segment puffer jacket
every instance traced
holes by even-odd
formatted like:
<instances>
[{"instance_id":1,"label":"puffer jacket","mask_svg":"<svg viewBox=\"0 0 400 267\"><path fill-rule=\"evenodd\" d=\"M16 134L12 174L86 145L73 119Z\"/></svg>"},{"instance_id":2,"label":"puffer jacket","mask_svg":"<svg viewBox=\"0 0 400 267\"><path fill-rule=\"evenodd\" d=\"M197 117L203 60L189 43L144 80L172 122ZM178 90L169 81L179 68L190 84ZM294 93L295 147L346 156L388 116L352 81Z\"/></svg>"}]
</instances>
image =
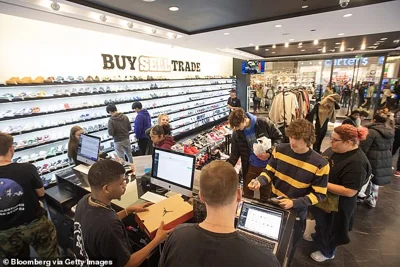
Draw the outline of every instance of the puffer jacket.
<instances>
[{"instance_id":1,"label":"puffer jacket","mask_svg":"<svg viewBox=\"0 0 400 267\"><path fill-rule=\"evenodd\" d=\"M392 165L392 153L391 151L394 138L394 129L390 127L385 125L385 123L372 123L371 125L367 126L369 133L366 140L362 141L360 145L361 148L367 156L370 162L372 168L372 172L374 176L372 182L377 185L382 185L389 184L393 176Z\"/></svg>"},{"instance_id":2,"label":"puffer jacket","mask_svg":"<svg viewBox=\"0 0 400 267\"><path fill-rule=\"evenodd\" d=\"M239 130L233 132L232 135L231 153L230 157L227 161L235 166L239 158L241 158L242 170L243 177L245 177L247 173L249 166L250 149L244 132ZM264 136L270 139L273 147L274 147L281 143L283 138L282 133L278 129L274 123L270 120L264 117L258 117L255 125L256 139Z\"/></svg>"}]
</instances>

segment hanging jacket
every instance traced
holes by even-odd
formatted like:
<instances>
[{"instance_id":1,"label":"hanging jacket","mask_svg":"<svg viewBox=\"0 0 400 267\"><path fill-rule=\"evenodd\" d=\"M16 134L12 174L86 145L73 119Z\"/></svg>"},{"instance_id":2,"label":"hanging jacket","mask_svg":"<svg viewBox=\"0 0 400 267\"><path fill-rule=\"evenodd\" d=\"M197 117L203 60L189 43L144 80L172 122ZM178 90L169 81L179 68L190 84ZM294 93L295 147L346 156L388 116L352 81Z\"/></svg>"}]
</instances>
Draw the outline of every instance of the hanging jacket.
<instances>
[{"instance_id":1,"label":"hanging jacket","mask_svg":"<svg viewBox=\"0 0 400 267\"><path fill-rule=\"evenodd\" d=\"M363 150L369 160L372 167L372 172L374 176L372 182L377 185L384 185L390 183L393 175L392 166L392 154L391 150L394 139L394 132L393 128L387 126L383 123L372 123L371 125L367 126L369 133L366 140L362 141L360 144L361 149Z\"/></svg>"},{"instance_id":2,"label":"hanging jacket","mask_svg":"<svg viewBox=\"0 0 400 267\"><path fill-rule=\"evenodd\" d=\"M145 132L147 129L151 127L151 117L148 111L144 109L139 111L135 119L134 127L135 125L134 131L137 139L148 139L148 138Z\"/></svg>"},{"instance_id":3,"label":"hanging jacket","mask_svg":"<svg viewBox=\"0 0 400 267\"><path fill-rule=\"evenodd\" d=\"M173 145L175 145L175 142L173 137L171 136L165 136L165 139L154 145L155 147L159 148L166 149L170 150Z\"/></svg>"}]
</instances>

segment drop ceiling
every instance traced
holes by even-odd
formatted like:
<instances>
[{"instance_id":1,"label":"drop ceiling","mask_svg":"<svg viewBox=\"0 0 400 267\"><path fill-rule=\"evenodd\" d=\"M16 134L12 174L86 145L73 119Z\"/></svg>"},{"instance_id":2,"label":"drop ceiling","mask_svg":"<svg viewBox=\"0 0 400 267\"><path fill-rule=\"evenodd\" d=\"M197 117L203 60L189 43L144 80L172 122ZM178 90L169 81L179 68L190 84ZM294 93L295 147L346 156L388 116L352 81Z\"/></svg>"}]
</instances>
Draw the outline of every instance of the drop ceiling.
<instances>
[{"instance_id":1,"label":"drop ceiling","mask_svg":"<svg viewBox=\"0 0 400 267\"><path fill-rule=\"evenodd\" d=\"M72 2L128 17L141 21L187 34L195 34L228 28L281 19L289 18L332 11L342 9L339 5L339 0L227 0L156 0L151 2L140 0L68 0ZM351 0L348 9L356 7L392 1L394 0ZM174 12L168 11L170 7L178 7L180 11Z\"/></svg>"}]
</instances>

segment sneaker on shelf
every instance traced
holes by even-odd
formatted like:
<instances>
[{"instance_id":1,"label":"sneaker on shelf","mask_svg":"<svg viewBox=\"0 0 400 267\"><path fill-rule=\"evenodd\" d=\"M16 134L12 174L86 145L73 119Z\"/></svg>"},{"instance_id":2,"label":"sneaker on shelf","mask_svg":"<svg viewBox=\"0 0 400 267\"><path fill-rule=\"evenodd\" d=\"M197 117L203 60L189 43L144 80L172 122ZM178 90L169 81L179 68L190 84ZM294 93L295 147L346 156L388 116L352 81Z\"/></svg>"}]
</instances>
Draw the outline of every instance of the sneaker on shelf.
<instances>
[{"instance_id":1,"label":"sneaker on shelf","mask_svg":"<svg viewBox=\"0 0 400 267\"><path fill-rule=\"evenodd\" d=\"M187 146L184 146L184 152L185 154L194 155L193 151Z\"/></svg>"},{"instance_id":2,"label":"sneaker on shelf","mask_svg":"<svg viewBox=\"0 0 400 267\"><path fill-rule=\"evenodd\" d=\"M311 252L310 256L314 261L319 262L323 262L327 260L333 260L335 258L334 254L331 258L325 257L320 251L316 251L312 253Z\"/></svg>"},{"instance_id":3,"label":"sneaker on shelf","mask_svg":"<svg viewBox=\"0 0 400 267\"><path fill-rule=\"evenodd\" d=\"M196 147L192 146L190 146L190 150L195 154L198 154L199 152L199 151Z\"/></svg>"}]
</instances>

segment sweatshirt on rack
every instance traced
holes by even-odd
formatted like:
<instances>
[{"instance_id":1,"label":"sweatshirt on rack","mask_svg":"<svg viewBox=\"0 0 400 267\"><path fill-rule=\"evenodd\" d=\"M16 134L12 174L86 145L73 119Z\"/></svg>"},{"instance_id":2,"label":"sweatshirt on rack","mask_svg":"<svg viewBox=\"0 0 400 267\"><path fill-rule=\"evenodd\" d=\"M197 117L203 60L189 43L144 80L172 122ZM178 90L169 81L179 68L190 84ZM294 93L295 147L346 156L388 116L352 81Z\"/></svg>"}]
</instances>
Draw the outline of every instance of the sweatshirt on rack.
<instances>
[{"instance_id":1,"label":"sweatshirt on rack","mask_svg":"<svg viewBox=\"0 0 400 267\"><path fill-rule=\"evenodd\" d=\"M296 119L296 109L298 108L298 104L297 100L296 95L290 92L285 92L285 96L283 99L283 93L279 93L279 94L275 96L269 112L269 116L272 122L282 125L284 122L284 114L285 116L287 125L289 125L290 124L292 120ZM285 101L285 104L283 104L283 101Z\"/></svg>"}]
</instances>

